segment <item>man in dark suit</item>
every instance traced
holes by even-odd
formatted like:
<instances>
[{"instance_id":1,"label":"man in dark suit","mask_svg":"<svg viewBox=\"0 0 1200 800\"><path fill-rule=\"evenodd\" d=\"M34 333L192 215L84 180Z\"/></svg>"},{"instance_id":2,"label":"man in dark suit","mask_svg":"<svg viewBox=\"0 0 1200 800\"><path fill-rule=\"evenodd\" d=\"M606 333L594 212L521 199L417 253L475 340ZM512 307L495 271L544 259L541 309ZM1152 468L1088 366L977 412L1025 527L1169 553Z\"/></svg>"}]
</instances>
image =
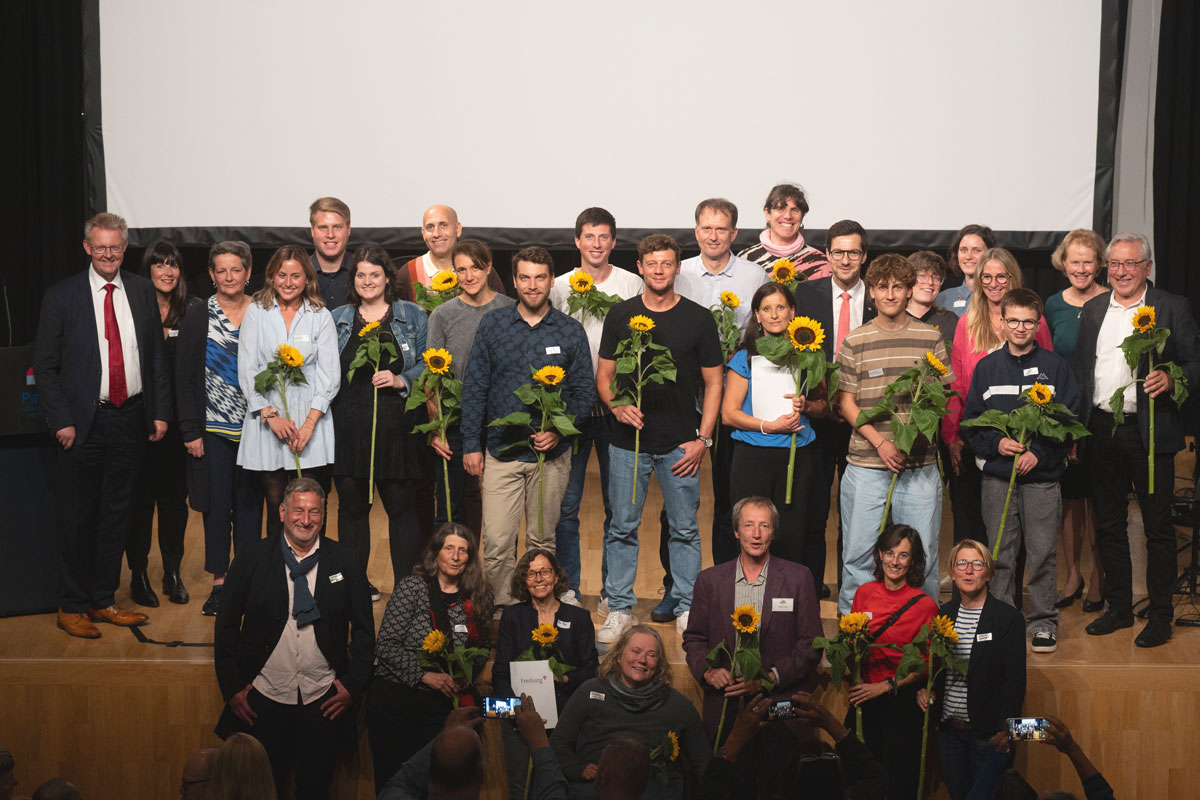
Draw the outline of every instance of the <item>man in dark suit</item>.
<instances>
[{"instance_id":1,"label":"man in dark suit","mask_svg":"<svg viewBox=\"0 0 1200 800\"><path fill-rule=\"evenodd\" d=\"M823 633L810 571L802 565L769 555L779 514L770 499L752 496L739 501L733 508L734 532L740 551L737 558L702 571L697 578L687 627L682 636L687 665L704 690L703 719L710 736L715 737L725 702L729 701L722 738L730 732L742 698L751 698L761 690L760 679L735 676L728 666L709 667L708 653L722 641L733 654L738 637L732 618L735 608L750 604L760 616L758 639L763 668L776 683L770 693L774 700L787 699L795 692L812 690L819 656L812 646L813 638ZM759 753L744 752L738 766L756 776L756 759L766 775L766 795L770 794L795 739L794 724L777 721L769 724L760 737Z\"/></svg>"},{"instance_id":2,"label":"man in dark suit","mask_svg":"<svg viewBox=\"0 0 1200 800\"><path fill-rule=\"evenodd\" d=\"M88 269L54 284L44 295L34 355L34 370L46 419L59 444L61 515L59 542L62 565L58 626L72 636L95 639L101 635L95 621L131 627L148 621L146 615L115 606L115 592L120 582L121 560L131 523L132 493L148 441L159 441L166 432L171 386L163 357L161 323L154 290L148 279L120 271L128 239L127 223L118 215L101 213L86 221L84 247L92 262Z\"/></svg>"},{"instance_id":3,"label":"man in dark suit","mask_svg":"<svg viewBox=\"0 0 1200 800\"><path fill-rule=\"evenodd\" d=\"M861 275L862 267L866 263L868 243L866 233L860 224L852 220L842 220L829 227L826 254L833 273L829 276L798 284L796 291L796 314L816 320L826 333L821 351L827 361L834 362L841 343L848 332L873 319L876 313ZM825 402L815 410L810 401L809 414L815 436L819 461L817 476L821 484L813 492L814 503L809 518L803 562L811 572L820 598L831 594L824 582L826 554L826 530L834 472L840 477L844 471L851 429ZM840 576L841 533L839 524L838 544Z\"/></svg>"},{"instance_id":4,"label":"man in dark suit","mask_svg":"<svg viewBox=\"0 0 1200 800\"><path fill-rule=\"evenodd\" d=\"M318 482L310 478L296 478L287 485L279 511L284 535L257 541L236 556L224 584L214 630L216 674L226 705L215 731L223 738L242 730L258 738L268 753L280 799L287 797L289 779L294 771L296 798L328 798L339 737L353 736L353 713L346 713L362 694L371 671L374 648L374 624L365 568L352 548L320 537L326 497Z\"/></svg>"},{"instance_id":5,"label":"man in dark suit","mask_svg":"<svg viewBox=\"0 0 1200 800\"><path fill-rule=\"evenodd\" d=\"M1101 636L1132 625L1132 572L1127 528L1128 494L1132 485L1141 508L1147 543L1146 581L1149 598L1149 621L1134 641L1140 648L1162 645L1171 637L1172 595L1176 574L1175 536L1170 506L1174 487L1174 456L1184 445L1184 420L1172 396L1175 382L1168 370L1150 369L1147 355L1141 356L1136 373L1138 384L1118 346L1133 331L1136 312L1142 306L1153 307L1157 327L1171 330L1161 353L1154 354L1154 363L1172 362L1180 367L1190 389L1200 388L1200 355L1196 341L1198 329L1188 300L1146 285L1153 264L1148 240L1139 234L1118 234L1108 246L1110 293L1093 298L1082 309L1073 366L1081 391L1082 421L1093 434L1081 444L1088 468L1097 529L1097 542L1106 576L1105 596L1107 612L1087 626L1087 633ZM1153 494L1149 492L1148 453L1150 438L1148 397L1155 397L1155 470ZM1123 387L1124 422L1116 426L1109 400Z\"/></svg>"}]
</instances>

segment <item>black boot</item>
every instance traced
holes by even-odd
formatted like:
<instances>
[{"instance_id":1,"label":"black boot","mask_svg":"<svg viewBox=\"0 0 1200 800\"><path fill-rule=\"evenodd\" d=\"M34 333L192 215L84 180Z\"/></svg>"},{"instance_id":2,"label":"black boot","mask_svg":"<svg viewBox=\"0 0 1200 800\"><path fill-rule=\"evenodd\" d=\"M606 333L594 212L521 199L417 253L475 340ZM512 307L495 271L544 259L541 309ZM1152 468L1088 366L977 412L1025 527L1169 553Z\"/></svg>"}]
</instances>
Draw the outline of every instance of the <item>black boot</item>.
<instances>
[{"instance_id":1,"label":"black boot","mask_svg":"<svg viewBox=\"0 0 1200 800\"><path fill-rule=\"evenodd\" d=\"M134 570L131 576L130 590L133 601L139 605L146 607L159 607L159 601L149 582L146 570Z\"/></svg>"},{"instance_id":2,"label":"black boot","mask_svg":"<svg viewBox=\"0 0 1200 800\"><path fill-rule=\"evenodd\" d=\"M182 580L178 570L177 569L164 572L162 591L167 595L170 602L177 604L184 604L188 603L190 598Z\"/></svg>"}]
</instances>

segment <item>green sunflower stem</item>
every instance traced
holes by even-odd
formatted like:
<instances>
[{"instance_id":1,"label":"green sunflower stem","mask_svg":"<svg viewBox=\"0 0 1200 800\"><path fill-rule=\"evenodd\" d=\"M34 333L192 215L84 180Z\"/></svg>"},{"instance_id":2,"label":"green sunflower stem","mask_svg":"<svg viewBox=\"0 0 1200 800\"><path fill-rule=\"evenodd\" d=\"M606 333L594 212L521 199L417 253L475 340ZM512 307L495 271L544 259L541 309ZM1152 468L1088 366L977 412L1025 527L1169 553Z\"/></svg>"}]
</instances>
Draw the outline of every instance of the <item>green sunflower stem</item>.
<instances>
[{"instance_id":1,"label":"green sunflower stem","mask_svg":"<svg viewBox=\"0 0 1200 800\"><path fill-rule=\"evenodd\" d=\"M528 800L530 795L530 789L532 778L532 756L530 756L528 760L524 788L524 800Z\"/></svg>"},{"instance_id":2,"label":"green sunflower stem","mask_svg":"<svg viewBox=\"0 0 1200 800\"><path fill-rule=\"evenodd\" d=\"M860 742L865 742L863 730L863 716L861 703L855 707L855 714L856 736ZM854 660L853 673L853 680L855 685L861 684L861 661L857 656Z\"/></svg>"},{"instance_id":3,"label":"green sunflower stem","mask_svg":"<svg viewBox=\"0 0 1200 800\"><path fill-rule=\"evenodd\" d=\"M999 556L1000 547L1005 527L1017 473L1017 467L1019 456L1013 456L1013 465L1011 471L1004 504L997 531L996 538L993 548L992 555L993 560L997 560Z\"/></svg>"},{"instance_id":4,"label":"green sunflower stem","mask_svg":"<svg viewBox=\"0 0 1200 800\"><path fill-rule=\"evenodd\" d=\"M714 755L718 750L720 745L722 733L729 701L729 697L726 697L723 703L722 710L714 743L713 749Z\"/></svg>"},{"instance_id":5,"label":"green sunflower stem","mask_svg":"<svg viewBox=\"0 0 1200 800\"><path fill-rule=\"evenodd\" d=\"M442 459L444 485L446 497L446 516L447 522L452 522L451 494L450 490L448 472L448 460Z\"/></svg>"},{"instance_id":6,"label":"green sunflower stem","mask_svg":"<svg viewBox=\"0 0 1200 800\"><path fill-rule=\"evenodd\" d=\"M924 711L921 742L921 750L917 799L924 798L923 790L925 785L926 769L926 763L930 709L932 702L933 666L931 662L927 675L927 682L926 691L927 703Z\"/></svg>"},{"instance_id":7,"label":"green sunflower stem","mask_svg":"<svg viewBox=\"0 0 1200 800\"><path fill-rule=\"evenodd\" d=\"M789 459L786 480L785 499L785 503L790 505L792 498L792 494L796 447L797 433L792 433L790 438ZM807 385L807 375L801 382L798 369L796 379L796 392L797 396L803 395Z\"/></svg>"},{"instance_id":8,"label":"green sunflower stem","mask_svg":"<svg viewBox=\"0 0 1200 800\"><path fill-rule=\"evenodd\" d=\"M640 428L635 429L635 444L632 489L631 504L636 504L637 484L637 476L640 446ZM642 353L640 348L637 353L637 373L638 377L637 386L637 402L635 406L640 412L642 401L642 381L643 377L641 367L641 359Z\"/></svg>"},{"instance_id":9,"label":"green sunflower stem","mask_svg":"<svg viewBox=\"0 0 1200 800\"><path fill-rule=\"evenodd\" d=\"M284 413L285 417L291 421L290 413L288 406L286 395L286 381L280 376L278 380ZM293 451L293 455L296 467L297 477L303 477L300 464L299 454Z\"/></svg>"},{"instance_id":10,"label":"green sunflower stem","mask_svg":"<svg viewBox=\"0 0 1200 800\"><path fill-rule=\"evenodd\" d=\"M880 535L886 527L896 483L900 473L893 473L889 487L884 508L879 531Z\"/></svg>"},{"instance_id":11,"label":"green sunflower stem","mask_svg":"<svg viewBox=\"0 0 1200 800\"><path fill-rule=\"evenodd\" d=\"M544 452L539 452L537 457L538 461L538 506L537 525L538 537L541 538L543 534L544 474L544 466L545 456Z\"/></svg>"},{"instance_id":12,"label":"green sunflower stem","mask_svg":"<svg viewBox=\"0 0 1200 800\"><path fill-rule=\"evenodd\" d=\"M1151 394L1148 399L1149 433L1148 462L1148 494L1153 495L1155 491L1155 397ZM1153 351L1149 355L1149 368L1147 375L1154 370Z\"/></svg>"}]
</instances>

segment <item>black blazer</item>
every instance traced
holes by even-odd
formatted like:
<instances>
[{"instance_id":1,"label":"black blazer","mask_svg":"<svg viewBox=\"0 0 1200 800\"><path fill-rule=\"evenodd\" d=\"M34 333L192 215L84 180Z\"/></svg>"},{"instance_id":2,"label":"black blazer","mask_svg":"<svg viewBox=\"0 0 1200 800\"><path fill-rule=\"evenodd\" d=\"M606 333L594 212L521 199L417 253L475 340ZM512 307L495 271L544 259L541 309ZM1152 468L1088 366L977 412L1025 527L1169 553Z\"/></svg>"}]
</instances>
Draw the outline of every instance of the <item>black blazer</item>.
<instances>
[{"instance_id":1,"label":"black blazer","mask_svg":"<svg viewBox=\"0 0 1200 800\"><path fill-rule=\"evenodd\" d=\"M219 687L226 701L250 684L260 672L281 638L288 616L288 579L279 537L270 537L245 546L230 567L221 597L214 632L214 661ZM318 648L356 702L361 696L370 674L374 651L374 620L364 567L353 549L328 538L321 540L315 598L322 617L313 624ZM227 704L217 730L234 730L238 723Z\"/></svg>"},{"instance_id":2,"label":"black blazer","mask_svg":"<svg viewBox=\"0 0 1200 800\"><path fill-rule=\"evenodd\" d=\"M203 437L206 419L206 387L205 380L208 321L207 300L189 305L180 326L174 368L174 388L177 419L182 441L186 443ZM187 455L187 484L189 505L198 512L207 513L211 510L211 491L209 473L206 458L197 459Z\"/></svg>"},{"instance_id":3,"label":"black blazer","mask_svg":"<svg viewBox=\"0 0 1200 800\"><path fill-rule=\"evenodd\" d=\"M1181 367L1192 390L1200 386L1200 350L1197 346L1198 327L1188 299L1151 287L1146 290L1145 304L1155 308L1156 324L1171 331L1161 356L1156 357L1156 362L1172 361ZM1071 361L1081 393L1081 420L1086 426L1098 402L1107 410L1109 398L1094 398L1097 337L1111 297L1106 293L1087 301L1081 312L1077 344ZM1160 453L1173 453L1183 449L1185 429L1183 415L1168 395L1161 395L1155 406L1156 451ZM1140 388L1136 393L1138 426L1144 448L1149 446L1149 409L1146 395ZM1148 371L1148 358L1143 356L1136 374L1137 378L1144 378ZM1121 338L1132 332L1132 326ZM1087 446L1085 438L1080 444Z\"/></svg>"},{"instance_id":4,"label":"black blazer","mask_svg":"<svg viewBox=\"0 0 1200 800\"><path fill-rule=\"evenodd\" d=\"M832 311L833 294L832 277L827 276L816 280L800 282L795 290L796 310L797 316L806 316L818 322L826 333L822 348L827 361L835 361L834 321ZM864 299L862 324L866 324L877 315L868 291Z\"/></svg>"},{"instance_id":5,"label":"black blazer","mask_svg":"<svg viewBox=\"0 0 1200 800\"><path fill-rule=\"evenodd\" d=\"M968 713L971 733L982 738L989 738L1005 727L1007 718L1021 716L1026 686L1026 640L1024 618L1016 609L989 593L982 608L971 653L967 678L968 692ZM934 719L939 721L946 677L944 671L938 678L935 691ZM961 602L954 600L941 606L938 613L955 619ZM980 641L980 636L990 635L990 639Z\"/></svg>"},{"instance_id":6,"label":"black blazer","mask_svg":"<svg viewBox=\"0 0 1200 800\"><path fill-rule=\"evenodd\" d=\"M98 405L102 377L100 347L89 277L90 267L51 286L43 298L34 353L34 369L41 402L49 430L55 431L72 426L76 428L75 447L86 441ZM146 431L153 434L155 420L168 421L171 417L171 384L165 363L161 320L153 287L148 279L122 270L121 277L135 325L143 390Z\"/></svg>"},{"instance_id":7,"label":"black blazer","mask_svg":"<svg viewBox=\"0 0 1200 800\"><path fill-rule=\"evenodd\" d=\"M572 693L585 681L595 677L598 665L594 625L588 610L562 602L554 617L559 629L558 644L565 660L576 668L566 674L566 684L555 684L556 699L560 712ZM531 604L523 602L508 606L504 611L500 620L496 653L492 670L492 680L495 693L500 696L514 696L511 680L510 663L532 644L531 633L538 623L537 613ZM560 621L569 624L567 628L558 625Z\"/></svg>"}]
</instances>

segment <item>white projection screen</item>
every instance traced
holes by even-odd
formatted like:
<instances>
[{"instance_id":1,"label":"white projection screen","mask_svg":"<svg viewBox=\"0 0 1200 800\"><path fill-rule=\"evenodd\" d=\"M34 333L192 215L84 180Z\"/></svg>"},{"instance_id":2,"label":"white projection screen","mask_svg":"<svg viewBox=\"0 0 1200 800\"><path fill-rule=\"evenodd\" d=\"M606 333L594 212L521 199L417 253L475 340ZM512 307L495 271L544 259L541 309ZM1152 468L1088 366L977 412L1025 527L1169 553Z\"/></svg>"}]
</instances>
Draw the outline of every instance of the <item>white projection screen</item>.
<instances>
[{"instance_id":1,"label":"white projection screen","mask_svg":"<svg viewBox=\"0 0 1200 800\"><path fill-rule=\"evenodd\" d=\"M777 0L762 2L610 0L604 3L466 0L421 3L368 0L286 2L103 0L99 5L103 180L108 210L124 215L135 232L189 229L286 229L304 226L312 198L334 194L350 203L355 228L414 229L430 203L451 203L470 229L568 230L580 208L598 204L612 211L623 229L688 229L697 200L725 195L742 209L744 230L758 228L762 203L772 184L792 180L806 188L812 208L805 225L818 229L849 216L878 231L951 231L970 221L1033 235L1092 226L1106 157L1096 145L1104 123L1102 7L1098 0L938 0L930 2Z\"/></svg>"}]
</instances>

